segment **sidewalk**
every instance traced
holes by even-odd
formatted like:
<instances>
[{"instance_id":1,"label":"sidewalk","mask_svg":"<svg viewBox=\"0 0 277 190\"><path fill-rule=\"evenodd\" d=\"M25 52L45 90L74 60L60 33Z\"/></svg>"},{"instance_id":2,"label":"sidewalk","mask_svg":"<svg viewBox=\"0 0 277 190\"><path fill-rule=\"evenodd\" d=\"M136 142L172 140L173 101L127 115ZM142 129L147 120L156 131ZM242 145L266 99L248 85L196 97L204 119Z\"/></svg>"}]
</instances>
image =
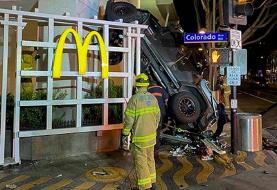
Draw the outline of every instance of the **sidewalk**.
<instances>
[{"instance_id":1,"label":"sidewalk","mask_svg":"<svg viewBox=\"0 0 277 190\"><path fill-rule=\"evenodd\" d=\"M277 185L277 164L273 165L260 168L257 169L252 171L239 174L231 177L220 179L216 181L199 185L192 187L186 188L189 190L262 190L271 190L276 189Z\"/></svg>"},{"instance_id":2,"label":"sidewalk","mask_svg":"<svg viewBox=\"0 0 277 190\"><path fill-rule=\"evenodd\" d=\"M26 162L19 166L15 166L11 168L6 168L0 171L0 189L12 189L14 188L23 190L32 189L42 189L46 190L65 189L67 190L72 189L114 190L112 189L128 190L135 185L135 176L132 157L129 152L118 151L107 153L99 153L92 155L84 155L76 157L71 157L63 160L51 161ZM230 176L247 173L258 168L276 165L277 158L276 154L271 151L265 151L253 153L243 153L239 161L233 161L233 168L227 168L218 160L204 161L195 156L189 157L185 156L181 157L174 157L169 154L167 147L162 147L159 154L158 158L156 158L157 176L157 182L158 190L171 190L182 189L207 182L218 181ZM246 189L252 189L252 183L250 183ZM238 179L243 183L244 179ZM227 187L228 183L223 185Z\"/></svg>"}]
</instances>

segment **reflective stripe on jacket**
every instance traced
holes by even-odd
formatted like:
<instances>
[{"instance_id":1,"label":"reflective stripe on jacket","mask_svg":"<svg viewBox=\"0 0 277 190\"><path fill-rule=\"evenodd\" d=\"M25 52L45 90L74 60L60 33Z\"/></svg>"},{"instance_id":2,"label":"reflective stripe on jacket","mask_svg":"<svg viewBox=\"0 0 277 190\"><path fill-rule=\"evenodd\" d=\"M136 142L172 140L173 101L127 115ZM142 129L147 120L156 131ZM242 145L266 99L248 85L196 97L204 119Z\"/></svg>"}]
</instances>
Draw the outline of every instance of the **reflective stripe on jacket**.
<instances>
[{"instance_id":1,"label":"reflective stripe on jacket","mask_svg":"<svg viewBox=\"0 0 277 190\"><path fill-rule=\"evenodd\" d=\"M149 93L145 91L140 91L131 97L126 108L125 113L124 124L123 135L127 135L132 134L132 143L141 148L144 148L154 146L156 143L156 132L160 118L160 111L157 100L154 96Z\"/></svg>"}]
</instances>

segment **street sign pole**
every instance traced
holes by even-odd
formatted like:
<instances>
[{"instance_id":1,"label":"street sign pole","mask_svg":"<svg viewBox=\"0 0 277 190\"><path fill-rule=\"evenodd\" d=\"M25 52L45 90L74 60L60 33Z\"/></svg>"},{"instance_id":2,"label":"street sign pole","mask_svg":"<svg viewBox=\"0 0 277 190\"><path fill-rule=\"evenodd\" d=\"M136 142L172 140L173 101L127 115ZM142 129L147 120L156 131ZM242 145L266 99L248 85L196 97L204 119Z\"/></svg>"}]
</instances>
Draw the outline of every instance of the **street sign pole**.
<instances>
[{"instance_id":1,"label":"street sign pole","mask_svg":"<svg viewBox=\"0 0 277 190\"><path fill-rule=\"evenodd\" d=\"M231 151L234 155L237 151L237 139L238 135L237 134L237 104L238 106L237 99L237 86L240 86L241 82L241 76L240 67L236 66L235 67L233 62L232 66L227 66L227 85L231 87L231 104L230 102L231 108ZM235 51L237 50L232 50Z\"/></svg>"},{"instance_id":2,"label":"street sign pole","mask_svg":"<svg viewBox=\"0 0 277 190\"><path fill-rule=\"evenodd\" d=\"M237 87L235 86L231 86L231 151L234 155L237 151L237 144L238 140L237 125Z\"/></svg>"},{"instance_id":3,"label":"street sign pole","mask_svg":"<svg viewBox=\"0 0 277 190\"><path fill-rule=\"evenodd\" d=\"M238 142L238 138L237 121L237 87L236 85L232 85L231 88L231 122L231 153L236 155L238 147L237 146ZM232 66L234 66L234 58L232 61ZM235 29L237 29L237 25L235 25ZM233 49L232 45L232 42L231 41L231 46ZM232 51L236 51L234 48Z\"/></svg>"}]
</instances>

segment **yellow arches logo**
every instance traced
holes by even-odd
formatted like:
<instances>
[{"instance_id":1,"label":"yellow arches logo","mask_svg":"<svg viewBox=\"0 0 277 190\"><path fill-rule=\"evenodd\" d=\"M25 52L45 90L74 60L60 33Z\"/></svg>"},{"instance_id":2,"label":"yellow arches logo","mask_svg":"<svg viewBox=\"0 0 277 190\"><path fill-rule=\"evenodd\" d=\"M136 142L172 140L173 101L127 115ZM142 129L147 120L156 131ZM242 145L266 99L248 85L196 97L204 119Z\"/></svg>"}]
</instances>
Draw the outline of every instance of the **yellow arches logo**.
<instances>
[{"instance_id":1,"label":"yellow arches logo","mask_svg":"<svg viewBox=\"0 0 277 190\"><path fill-rule=\"evenodd\" d=\"M102 65L101 63L102 73L102 78L108 78L108 61L106 49L103 39L100 34L96 31L92 31L88 33L84 40L82 44L82 40L79 35L74 29L70 28L64 31L61 36L58 42L55 54L53 66L53 78L60 78L61 73L62 63L63 52L65 41L69 33L72 33L73 37L75 38L78 57L78 64L79 74L81 75L85 74L87 67L87 54L89 46L91 39L95 36L98 42L99 46L99 52L100 50Z\"/></svg>"}]
</instances>

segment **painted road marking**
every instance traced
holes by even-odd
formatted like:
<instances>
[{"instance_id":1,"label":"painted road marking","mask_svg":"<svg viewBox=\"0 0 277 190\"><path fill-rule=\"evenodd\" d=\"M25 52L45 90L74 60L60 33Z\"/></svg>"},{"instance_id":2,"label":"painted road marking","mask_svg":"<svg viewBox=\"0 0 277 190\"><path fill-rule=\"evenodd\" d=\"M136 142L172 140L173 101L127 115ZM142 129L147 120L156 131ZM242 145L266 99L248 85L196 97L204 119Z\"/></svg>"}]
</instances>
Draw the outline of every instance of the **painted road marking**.
<instances>
[{"instance_id":1,"label":"painted road marking","mask_svg":"<svg viewBox=\"0 0 277 190\"><path fill-rule=\"evenodd\" d=\"M260 97L246 92L242 91L240 91L240 92L248 95L254 97L258 99L260 99L264 101L268 102L272 104L273 104L277 103L270 100L263 98Z\"/></svg>"},{"instance_id":2,"label":"painted road marking","mask_svg":"<svg viewBox=\"0 0 277 190\"><path fill-rule=\"evenodd\" d=\"M69 179L64 179L60 181L47 187L43 188L43 190L56 190L65 186L73 182L73 180Z\"/></svg>"},{"instance_id":3,"label":"painted road marking","mask_svg":"<svg viewBox=\"0 0 277 190\"><path fill-rule=\"evenodd\" d=\"M159 159L160 159L162 163L161 168L160 166L157 170L157 189L162 190L167 190L167 187L165 183L162 179L162 175L170 169L171 169L173 165L171 161L168 158L168 152L164 151L159 153Z\"/></svg>"},{"instance_id":4,"label":"painted road marking","mask_svg":"<svg viewBox=\"0 0 277 190\"><path fill-rule=\"evenodd\" d=\"M254 159L255 163L256 163L260 166L266 166L267 164L265 162L266 155L261 151L255 153L256 155Z\"/></svg>"},{"instance_id":5,"label":"painted road marking","mask_svg":"<svg viewBox=\"0 0 277 190\"><path fill-rule=\"evenodd\" d=\"M226 167L225 168L225 169L223 173L222 173L220 177L223 177L232 176L236 174L236 169L237 168L233 167L230 169Z\"/></svg>"},{"instance_id":6,"label":"painted road marking","mask_svg":"<svg viewBox=\"0 0 277 190\"><path fill-rule=\"evenodd\" d=\"M8 174L2 173L1 171L0 176L0 180L6 177Z\"/></svg>"},{"instance_id":7,"label":"painted road marking","mask_svg":"<svg viewBox=\"0 0 277 190\"><path fill-rule=\"evenodd\" d=\"M187 157L177 157L178 161L182 164L182 168L176 172L173 176L173 179L177 186L181 189L185 188L189 186L185 180L185 177L191 170L192 172L193 166L186 158Z\"/></svg>"},{"instance_id":8,"label":"painted road marking","mask_svg":"<svg viewBox=\"0 0 277 190\"><path fill-rule=\"evenodd\" d=\"M6 186L7 185L11 185L15 183L23 181L29 178L31 176L21 175L19 176L18 176L10 180L6 181L0 183L0 189L4 189Z\"/></svg>"},{"instance_id":9,"label":"painted road marking","mask_svg":"<svg viewBox=\"0 0 277 190\"><path fill-rule=\"evenodd\" d=\"M251 166L245 162L238 162L236 163L240 165L247 171L255 170L253 169L255 168Z\"/></svg>"},{"instance_id":10,"label":"painted road marking","mask_svg":"<svg viewBox=\"0 0 277 190\"><path fill-rule=\"evenodd\" d=\"M240 165L247 171L253 170L255 168L253 167L246 162L247 156L248 156L246 152L242 151L240 151L240 156L241 154L240 160L236 161L236 163Z\"/></svg>"},{"instance_id":11,"label":"painted road marking","mask_svg":"<svg viewBox=\"0 0 277 190\"><path fill-rule=\"evenodd\" d=\"M172 160L168 152L164 151L159 154L159 159L161 163L160 167L157 170L157 189L162 190L171 189L172 185L179 188L175 189L183 189L192 185L218 179L222 177L231 176L241 172L248 171L267 165L269 157L276 158L276 154L271 151L251 153L241 152L241 155L233 160L234 168L232 169L228 169L214 162L202 161L201 159L193 157L177 157L176 159ZM18 185L19 181L21 185L16 189L23 190L35 189L41 186L35 186L43 183L44 190L71 189L79 190L92 189L98 184L101 183L102 190L116 190L120 184L119 182L107 183L103 184L103 182L96 183L95 181L79 181L73 184L73 179L59 179L59 181L51 181L50 177L37 177L34 179L27 179L31 176L20 175L16 177L12 176L8 177L7 182L5 177L10 175L0 171L0 177L2 177L2 183L0 183L0 189L4 189L8 183L8 185ZM175 160L178 160L178 167L173 165ZM135 179L126 183L135 183Z\"/></svg>"},{"instance_id":12,"label":"painted road marking","mask_svg":"<svg viewBox=\"0 0 277 190\"><path fill-rule=\"evenodd\" d=\"M247 153L243 151L240 151L241 157L241 161L237 161L236 163L243 167L246 171L249 171L254 170L254 167L253 167L245 162L245 161L247 157Z\"/></svg>"},{"instance_id":13,"label":"painted road marking","mask_svg":"<svg viewBox=\"0 0 277 190\"><path fill-rule=\"evenodd\" d=\"M274 151L270 150L267 150L267 152L270 156L271 158L277 161L277 155Z\"/></svg>"},{"instance_id":14,"label":"painted road marking","mask_svg":"<svg viewBox=\"0 0 277 190\"><path fill-rule=\"evenodd\" d=\"M214 169L214 167L206 161L200 160L202 159L197 158L196 160L201 164L203 168L202 169L197 175L196 178L196 180L198 184L201 183L207 182L209 176L213 173Z\"/></svg>"},{"instance_id":15,"label":"painted road marking","mask_svg":"<svg viewBox=\"0 0 277 190\"><path fill-rule=\"evenodd\" d=\"M118 186L118 184L112 183L110 184L108 184L104 186L101 190L116 190Z\"/></svg>"},{"instance_id":16,"label":"painted road marking","mask_svg":"<svg viewBox=\"0 0 277 190\"><path fill-rule=\"evenodd\" d=\"M52 178L49 177L40 177L40 178L25 184L15 189L20 190L27 190L32 188L36 186L37 185L39 185L48 181Z\"/></svg>"},{"instance_id":17,"label":"painted road marking","mask_svg":"<svg viewBox=\"0 0 277 190\"><path fill-rule=\"evenodd\" d=\"M90 188L96 184L95 182L87 182L89 181L85 182L74 188L74 190L85 190Z\"/></svg>"}]
</instances>

